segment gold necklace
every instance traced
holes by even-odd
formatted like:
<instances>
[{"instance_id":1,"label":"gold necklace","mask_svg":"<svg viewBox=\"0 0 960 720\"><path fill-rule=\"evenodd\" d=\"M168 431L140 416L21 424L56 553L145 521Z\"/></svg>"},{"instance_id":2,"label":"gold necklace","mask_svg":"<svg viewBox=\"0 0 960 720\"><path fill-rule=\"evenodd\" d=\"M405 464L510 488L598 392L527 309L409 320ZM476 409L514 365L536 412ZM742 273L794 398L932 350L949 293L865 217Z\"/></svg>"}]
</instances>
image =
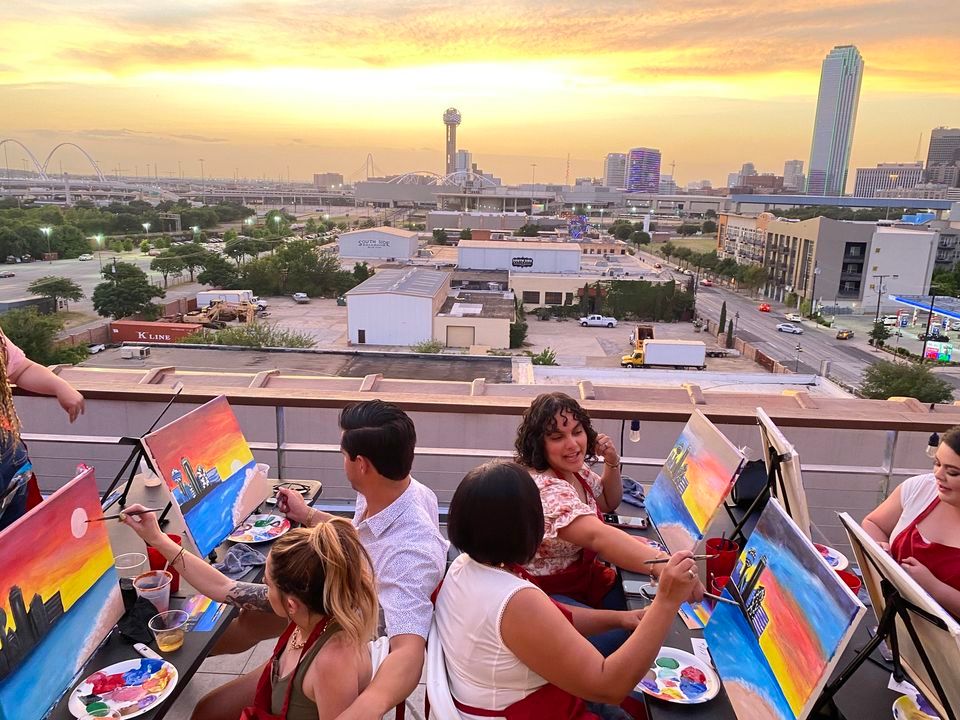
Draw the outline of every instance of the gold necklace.
<instances>
[{"instance_id":1,"label":"gold necklace","mask_svg":"<svg viewBox=\"0 0 960 720\"><path fill-rule=\"evenodd\" d=\"M291 635L290 645L291 649L296 650L302 649L306 645L306 640L302 638L302 633L299 626L297 626Z\"/></svg>"}]
</instances>

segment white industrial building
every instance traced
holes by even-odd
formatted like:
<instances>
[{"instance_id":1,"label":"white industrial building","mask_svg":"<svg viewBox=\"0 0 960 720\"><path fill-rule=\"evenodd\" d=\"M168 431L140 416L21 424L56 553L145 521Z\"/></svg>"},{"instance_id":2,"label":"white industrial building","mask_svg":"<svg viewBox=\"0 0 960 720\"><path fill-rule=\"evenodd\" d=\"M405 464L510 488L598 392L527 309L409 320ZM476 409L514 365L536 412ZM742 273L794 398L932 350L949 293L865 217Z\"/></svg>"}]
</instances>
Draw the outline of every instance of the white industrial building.
<instances>
[{"instance_id":1,"label":"white industrial building","mask_svg":"<svg viewBox=\"0 0 960 720\"><path fill-rule=\"evenodd\" d=\"M350 258L365 258L382 259L411 258L417 255L419 244L418 233L387 226L381 226L373 228L362 229L341 234L339 238L339 252L341 257Z\"/></svg>"},{"instance_id":2,"label":"white industrial building","mask_svg":"<svg viewBox=\"0 0 960 720\"><path fill-rule=\"evenodd\" d=\"M529 241L461 240L458 244L458 266L463 269L482 270L507 270L513 273L533 272L538 273L576 273L580 271L581 247L578 243Z\"/></svg>"},{"instance_id":3,"label":"white industrial building","mask_svg":"<svg viewBox=\"0 0 960 720\"><path fill-rule=\"evenodd\" d=\"M348 326L348 343L353 344L396 345L409 345L433 339L434 317L444 304L450 292L450 273L417 268L379 270L375 275L346 293Z\"/></svg>"}]
</instances>

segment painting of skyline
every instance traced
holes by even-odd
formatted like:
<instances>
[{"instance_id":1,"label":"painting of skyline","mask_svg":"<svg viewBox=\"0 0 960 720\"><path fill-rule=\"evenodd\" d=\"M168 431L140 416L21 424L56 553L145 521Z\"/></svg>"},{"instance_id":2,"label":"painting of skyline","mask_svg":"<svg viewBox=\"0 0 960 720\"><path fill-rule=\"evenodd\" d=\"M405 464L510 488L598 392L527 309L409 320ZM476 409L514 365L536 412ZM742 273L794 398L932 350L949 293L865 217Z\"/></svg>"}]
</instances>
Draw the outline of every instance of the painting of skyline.
<instances>
[{"instance_id":1,"label":"painting of skyline","mask_svg":"<svg viewBox=\"0 0 960 720\"><path fill-rule=\"evenodd\" d=\"M144 442L156 471L163 479L183 517L188 532L200 556L206 556L223 541L269 495L270 487L265 474L258 472L252 453L243 435L236 418L225 397L220 396L145 437Z\"/></svg>"},{"instance_id":2,"label":"painting of skyline","mask_svg":"<svg viewBox=\"0 0 960 720\"><path fill-rule=\"evenodd\" d=\"M86 522L103 515L92 468L75 478L0 534L4 560L0 565L0 720L36 720L47 715L62 694L69 689L81 669L124 612L113 555L104 522Z\"/></svg>"},{"instance_id":3,"label":"painting of skyline","mask_svg":"<svg viewBox=\"0 0 960 720\"><path fill-rule=\"evenodd\" d=\"M723 595L738 602L734 605L718 602L703 633L736 715L742 720L803 720L808 715L863 613L866 609L777 502L770 499L740 557Z\"/></svg>"},{"instance_id":4,"label":"painting of skyline","mask_svg":"<svg viewBox=\"0 0 960 720\"><path fill-rule=\"evenodd\" d=\"M709 525L720 506L729 493L744 461L743 455L698 409L692 414L671 451L646 498L646 509L669 552L693 549L702 539Z\"/></svg>"}]
</instances>

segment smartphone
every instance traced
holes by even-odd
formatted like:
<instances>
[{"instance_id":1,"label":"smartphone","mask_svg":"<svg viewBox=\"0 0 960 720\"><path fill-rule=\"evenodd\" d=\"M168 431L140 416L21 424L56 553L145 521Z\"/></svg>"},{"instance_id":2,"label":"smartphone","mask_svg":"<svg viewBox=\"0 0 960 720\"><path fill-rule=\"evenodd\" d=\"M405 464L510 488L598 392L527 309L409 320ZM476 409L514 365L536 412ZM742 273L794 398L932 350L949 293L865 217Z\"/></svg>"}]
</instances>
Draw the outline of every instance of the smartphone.
<instances>
[{"instance_id":1,"label":"smartphone","mask_svg":"<svg viewBox=\"0 0 960 720\"><path fill-rule=\"evenodd\" d=\"M642 587L647 583L643 581L633 580L625 580L621 582L625 595L639 596L643 596Z\"/></svg>"},{"instance_id":2,"label":"smartphone","mask_svg":"<svg viewBox=\"0 0 960 720\"><path fill-rule=\"evenodd\" d=\"M606 523L622 527L645 530L649 527L649 523L648 519L644 517L626 516L621 516L614 513L605 513L604 518Z\"/></svg>"}]
</instances>

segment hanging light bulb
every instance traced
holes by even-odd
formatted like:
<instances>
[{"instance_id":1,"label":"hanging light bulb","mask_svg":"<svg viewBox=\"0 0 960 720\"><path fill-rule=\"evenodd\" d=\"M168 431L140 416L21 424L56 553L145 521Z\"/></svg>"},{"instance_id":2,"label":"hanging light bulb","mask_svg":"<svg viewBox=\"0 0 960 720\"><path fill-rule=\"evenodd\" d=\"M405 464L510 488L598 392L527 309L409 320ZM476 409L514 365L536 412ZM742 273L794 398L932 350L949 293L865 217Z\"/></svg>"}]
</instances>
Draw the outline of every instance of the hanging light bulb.
<instances>
[{"instance_id":1,"label":"hanging light bulb","mask_svg":"<svg viewBox=\"0 0 960 720\"><path fill-rule=\"evenodd\" d=\"M640 429L641 431L641 424L640 420L632 420L630 424L629 440L634 443L639 443L641 436Z\"/></svg>"},{"instance_id":2,"label":"hanging light bulb","mask_svg":"<svg viewBox=\"0 0 960 720\"><path fill-rule=\"evenodd\" d=\"M928 444L925 453L931 459L935 459L940 440L939 436L935 431L928 440Z\"/></svg>"}]
</instances>

